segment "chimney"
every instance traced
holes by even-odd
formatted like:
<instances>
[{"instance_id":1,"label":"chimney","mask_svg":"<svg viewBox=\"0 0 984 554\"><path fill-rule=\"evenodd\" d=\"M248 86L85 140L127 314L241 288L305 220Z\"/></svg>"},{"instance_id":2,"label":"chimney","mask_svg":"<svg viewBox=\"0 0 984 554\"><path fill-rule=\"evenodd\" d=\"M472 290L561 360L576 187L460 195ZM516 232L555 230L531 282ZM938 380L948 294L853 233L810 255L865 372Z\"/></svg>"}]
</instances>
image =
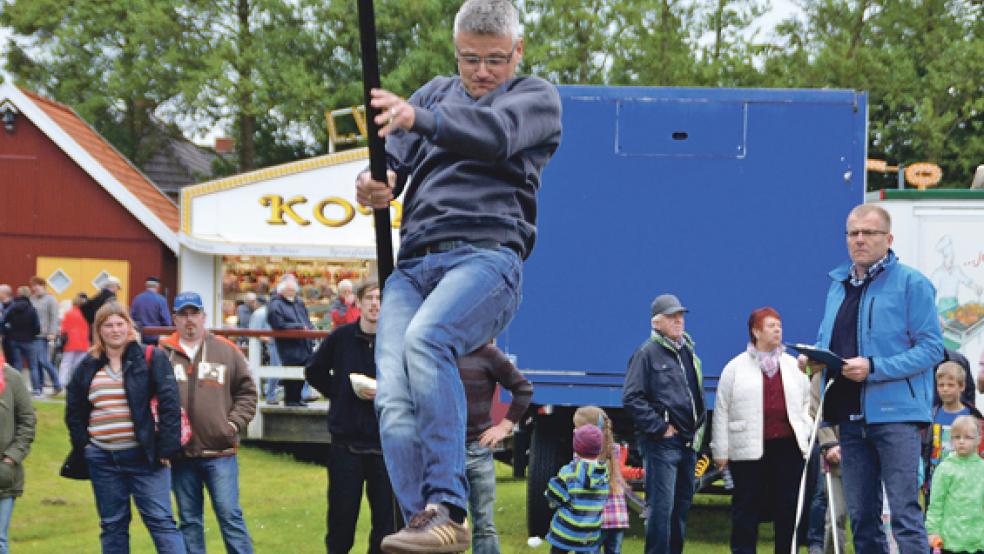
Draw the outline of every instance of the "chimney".
<instances>
[{"instance_id":1,"label":"chimney","mask_svg":"<svg viewBox=\"0 0 984 554\"><path fill-rule=\"evenodd\" d=\"M235 139L228 137L217 137L215 140L215 144L214 149L219 155L229 154L233 152L235 145Z\"/></svg>"}]
</instances>

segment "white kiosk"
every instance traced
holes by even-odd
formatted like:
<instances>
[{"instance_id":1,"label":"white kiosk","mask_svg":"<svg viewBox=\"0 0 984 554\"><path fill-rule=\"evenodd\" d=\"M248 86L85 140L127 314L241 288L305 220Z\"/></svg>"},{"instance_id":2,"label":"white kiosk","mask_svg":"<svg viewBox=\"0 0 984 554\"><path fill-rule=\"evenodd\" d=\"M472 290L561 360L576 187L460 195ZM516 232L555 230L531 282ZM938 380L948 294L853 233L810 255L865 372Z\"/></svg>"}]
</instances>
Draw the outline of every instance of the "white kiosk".
<instances>
[{"instance_id":1,"label":"white kiosk","mask_svg":"<svg viewBox=\"0 0 984 554\"><path fill-rule=\"evenodd\" d=\"M246 292L270 293L283 273L293 273L298 277L305 300L315 320L323 316L318 309L341 279L360 280L375 277L375 235L371 210L358 205L355 200L355 177L368 166L368 150L362 148L322 156L216 180L189 187L182 191L180 240L182 245L179 261L179 289L200 291L213 326L222 326L222 305L239 301ZM394 250L398 244L398 228L401 212L400 201L393 201L391 210Z\"/></svg>"}]
</instances>

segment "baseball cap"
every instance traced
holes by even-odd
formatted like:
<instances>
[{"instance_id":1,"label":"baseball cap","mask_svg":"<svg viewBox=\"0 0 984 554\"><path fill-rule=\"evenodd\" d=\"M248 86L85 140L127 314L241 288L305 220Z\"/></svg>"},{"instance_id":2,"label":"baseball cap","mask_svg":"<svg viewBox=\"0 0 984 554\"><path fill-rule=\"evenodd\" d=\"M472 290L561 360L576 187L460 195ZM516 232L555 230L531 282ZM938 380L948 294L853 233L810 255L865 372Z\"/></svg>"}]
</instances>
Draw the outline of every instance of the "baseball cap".
<instances>
[{"instance_id":1,"label":"baseball cap","mask_svg":"<svg viewBox=\"0 0 984 554\"><path fill-rule=\"evenodd\" d=\"M203 311L204 306L201 297L198 293L189 291L179 293L175 298L174 305L174 312L177 312L186 307L193 307Z\"/></svg>"},{"instance_id":2,"label":"baseball cap","mask_svg":"<svg viewBox=\"0 0 984 554\"><path fill-rule=\"evenodd\" d=\"M652 303L652 315L669 315L681 312L688 312L689 310L682 306L678 298L672 294L663 294L656 297Z\"/></svg>"}]
</instances>

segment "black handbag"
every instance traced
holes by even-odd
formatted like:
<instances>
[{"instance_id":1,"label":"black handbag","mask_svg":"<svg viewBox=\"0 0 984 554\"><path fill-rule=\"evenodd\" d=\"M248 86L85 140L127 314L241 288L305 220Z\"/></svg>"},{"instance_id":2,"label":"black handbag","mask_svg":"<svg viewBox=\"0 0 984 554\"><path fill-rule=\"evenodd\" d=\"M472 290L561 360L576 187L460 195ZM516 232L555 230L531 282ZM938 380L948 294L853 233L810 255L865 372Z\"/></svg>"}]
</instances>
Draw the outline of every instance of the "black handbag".
<instances>
[{"instance_id":1,"label":"black handbag","mask_svg":"<svg viewBox=\"0 0 984 554\"><path fill-rule=\"evenodd\" d=\"M90 476L84 453L84 448L77 448L73 447L63 463L60 472L60 476L71 479L84 480L88 480Z\"/></svg>"}]
</instances>

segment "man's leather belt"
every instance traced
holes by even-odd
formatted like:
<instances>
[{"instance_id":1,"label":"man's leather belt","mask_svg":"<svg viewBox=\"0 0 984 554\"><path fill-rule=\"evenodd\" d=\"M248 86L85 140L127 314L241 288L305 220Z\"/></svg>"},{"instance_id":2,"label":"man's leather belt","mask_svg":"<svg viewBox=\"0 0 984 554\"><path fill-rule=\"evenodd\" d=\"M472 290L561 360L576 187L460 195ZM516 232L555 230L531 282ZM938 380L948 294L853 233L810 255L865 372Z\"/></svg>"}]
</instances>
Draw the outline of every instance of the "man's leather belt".
<instances>
[{"instance_id":1,"label":"man's leather belt","mask_svg":"<svg viewBox=\"0 0 984 554\"><path fill-rule=\"evenodd\" d=\"M460 247L468 245L478 248L495 250L502 246L499 242L491 240L470 241L460 240L447 240L433 243L420 247L410 252L405 258L409 259L414 258L422 257L430 254L445 253Z\"/></svg>"}]
</instances>

